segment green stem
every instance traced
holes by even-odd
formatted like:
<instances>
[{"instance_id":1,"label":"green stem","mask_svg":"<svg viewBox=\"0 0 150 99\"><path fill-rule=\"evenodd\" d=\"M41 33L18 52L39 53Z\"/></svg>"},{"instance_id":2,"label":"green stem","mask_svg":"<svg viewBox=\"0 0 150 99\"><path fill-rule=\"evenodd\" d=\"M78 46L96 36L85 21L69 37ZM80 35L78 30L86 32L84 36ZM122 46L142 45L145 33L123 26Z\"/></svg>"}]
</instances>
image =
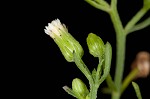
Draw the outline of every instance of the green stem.
<instances>
[{"instance_id":1,"label":"green stem","mask_svg":"<svg viewBox=\"0 0 150 99\"><path fill-rule=\"evenodd\" d=\"M111 0L111 6L112 8L116 8L117 6L117 0Z\"/></svg>"},{"instance_id":2,"label":"green stem","mask_svg":"<svg viewBox=\"0 0 150 99\"><path fill-rule=\"evenodd\" d=\"M116 32L116 51L117 49L116 54L116 65L115 76L114 81L117 88L117 93L115 92L112 93L112 99L119 99L120 97L120 93L122 82L124 67L125 53L125 49L126 37L124 29L119 16L116 8L115 7L113 8L112 9L109 14L110 14L111 19Z\"/></svg>"},{"instance_id":3,"label":"green stem","mask_svg":"<svg viewBox=\"0 0 150 99\"><path fill-rule=\"evenodd\" d=\"M90 0L84 0L92 6L103 11L108 12L110 11L108 10L110 10L108 5L106 5L108 3L104 2L107 3L105 5L105 6L98 3L94 1Z\"/></svg>"},{"instance_id":4,"label":"green stem","mask_svg":"<svg viewBox=\"0 0 150 99\"><path fill-rule=\"evenodd\" d=\"M90 99L96 99L97 97L97 95L98 85L94 84L93 85L91 89Z\"/></svg>"},{"instance_id":5,"label":"green stem","mask_svg":"<svg viewBox=\"0 0 150 99\"><path fill-rule=\"evenodd\" d=\"M124 80L122 86L121 93L125 92L124 91L131 82L136 76L138 72L138 68L136 68L132 70Z\"/></svg>"},{"instance_id":6,"label":"green stem","mask_svg":"<svg viewBox=\"0 0 150 99\"><path fill-rule=\"evenodd\" d=\"M150 17L149 17L143 21L140 23L139 23L136 25L131 29L130 30L129 32L128 30L128 34L134 32L145 28L149 26L150 26Z\"/></svg>"},{"instance_id":7,"label":"green stem","mask_svg":"<svg viewBox=\"0 0 150 99\"><path fill-rule=\"evenodd\" d=\"M104 6L110 7L109 6L109 4L104 0L95 0L95 2L96 2Z\"/></svg>"},{"instance_id":8,"label":"green stem","mask_svg":"<svg viewBox=\"0 0 150 99\"><path fill-rule=\"evenodd\" d=\"M101 74L102 70L101 72L102 68L102 65L104 61L104 60L103 58L101 62L99 57L99 63L97 69L95 81L95 83L98 83L100 79Z\"/></svg>"},{"instance_id":9,"label":"green stem","mask_svg":"<svg viewBox=\"0 0 150 99\"><path fill-rule=\"evenodd\" d=\"M131 29L132 29L137 22L144 16L149 9L145 7L144 7L142 8L141 8L133 18L129 21L125 27L125 31L127 35L128 34L130 30Z\"/></svg>"},{"instance_id":10,"label":"green stem","mask_svg":"<svg viewBox=\"0 0 150 99\"><path fill-rule=\"evenodd\" d=\"M75 58L75 63L80 70L85 76L89 81L90 83L92 79L92 78L91 74L89 70L82 60L81 58L77 58L76 60ZM92 80L92 82L93 82L93 81ZM91 85L92 85L92 84L91 83Z\"/></svg>"}]
</instances>

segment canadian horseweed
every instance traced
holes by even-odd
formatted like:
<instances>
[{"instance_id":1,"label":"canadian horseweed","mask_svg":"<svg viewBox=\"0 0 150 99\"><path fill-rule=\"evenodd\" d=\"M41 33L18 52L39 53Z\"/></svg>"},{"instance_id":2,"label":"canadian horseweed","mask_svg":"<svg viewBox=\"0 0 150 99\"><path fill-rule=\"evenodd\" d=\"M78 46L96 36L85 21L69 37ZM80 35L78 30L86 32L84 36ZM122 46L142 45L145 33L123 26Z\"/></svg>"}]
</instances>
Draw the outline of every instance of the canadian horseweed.
<instances>
[{"instance_id":1,"label":"canadian horseweed","mask_svg":"<svg viewBox=\"0 0 150 99\"><path fill-rule=\"evenodd\" d=\"M117 8L117 0L111 0L109 4L106 0L86 0L84 1L96 8L105 12L109 15L115 30L116 34L116 63L114 79L113 81L111 74L110 76L110 70L112 58L112 47L108 40L105 44L103 41L99 36L93 33L89 33L86 40L89 52L93 57L98 58L99 62L97 66L98 67L91 70L90 70L84 62L82 58L84 51L82 47L78 41L73 37L64 24L63 25L59 19L56 19L52 21L52 22L48 24L44 30L46 34L48 34L54 41L58 46L61 52L65 59L69 62L74 62L79 70L80 70L87 79L89 83L89 85L85 85L85 84L81 79L77 78L73 79L72 84L72 88L67 87L69 86L64 86L63 89L69 94L78 99L94 99L98 98L97 95L98 89L103 81L106 80L108 86L105 91L107 92L105 93L110 93L112 99L120 99L121 96L124 91L128 86L131 82L135 91L138 99L142 99L142 95L141 95L139 87L137 83L133 82L133 79L140 77L146 77L149 75L150 67L150 54L147 52L142 52L138 54L135 60L132 65L132 69L130 73L123 79L123 74L125 61L125 57L126 39L127 35L133 32L137 31L146 27L150 25L150 17L139 23L138 23L141 18L147 13L150 8L150 0L143 0L143 6L129 21L125 26L123 26Z\"/></svg>"}]
</instances>

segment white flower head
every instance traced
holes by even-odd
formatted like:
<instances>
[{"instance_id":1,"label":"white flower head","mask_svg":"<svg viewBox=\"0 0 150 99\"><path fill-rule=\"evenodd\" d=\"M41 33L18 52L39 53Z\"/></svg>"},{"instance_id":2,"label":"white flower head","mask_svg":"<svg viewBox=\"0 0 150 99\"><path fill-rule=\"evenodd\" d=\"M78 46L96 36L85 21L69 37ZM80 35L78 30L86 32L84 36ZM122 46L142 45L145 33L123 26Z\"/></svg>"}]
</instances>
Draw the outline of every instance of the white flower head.
<instances>
[{"instance_id":1,"label":"white flower head","mask_svg":"<svg viewBox=\"0 0 150 99\"><path fill-rule=\"evenodd\" d=\"M44 29L45 33L49 35L51 36L49 37L55 38L55 36L59 36L57 37L61 36L61 31L66 31L67 33L66 29L67 30L64 24L61 24L60 20L59 19L55 19L57 20L54 20L50 23L47 24L49 25L44 27L47 29Z\"/></svg>"},{"instance_id":2,"label":"white flower head","mask_svg":"<svg viewBox=\"0 0 150 99\"><path fill-rule=\"evenodd\" d=\"M54 20L50 23L48 23L48 26L44 27L47 29L44 29L45 33L49 35L54 41L58 46L60 49L60 50L65 58L68 62L73 62L74 60L73 51L81 57L83 56L83 51L82 47L77 40L75 40L73 36L69 33L65 25L63 23L62 25L59 19L55 19L57 20Z\"/></svg>"}]
</instances>

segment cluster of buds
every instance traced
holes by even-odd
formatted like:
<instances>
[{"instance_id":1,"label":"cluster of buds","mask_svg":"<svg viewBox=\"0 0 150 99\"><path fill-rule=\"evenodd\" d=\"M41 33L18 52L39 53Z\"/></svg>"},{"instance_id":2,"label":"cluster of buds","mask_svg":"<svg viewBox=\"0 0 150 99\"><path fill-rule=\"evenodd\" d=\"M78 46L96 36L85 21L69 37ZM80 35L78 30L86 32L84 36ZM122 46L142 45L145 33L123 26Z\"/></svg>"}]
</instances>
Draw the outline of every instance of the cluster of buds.
<instances>
[{"instance_id":1,"label":"cluster of buds","mask_svg":"<svg viewBox=\"0 0 150 99\"><path fill-rule=\"evenodd\" d=\"M86 77L90 75L92 79L92 75L88 72L90 72L87 67L82 64L84 63L79 63L82 61L80 60L82 57L84 52L82 47L79 43L68 31L65 25L61 23L59 19L57 19L49 23L45 28L47 29L44 29L45 33L49 35L54 41L58 46L65 59L69 62L73 62L78 63L78 68L84 73ZM96 72L95 70L95 74L96 74L93 81L96 81L96 85L100 85L100 83L104 81L109 73L110 69L111 59L112 53L112 49L110 44L108 41L105 45L102 39L100 37L93 33L90 33L87 38L87 43L90 54L94 56L94 57L98 57L100 61L99 62L98 68ZM72 89L66 86L63 87L63 89L71 95L77 98L78 99L89 99L91 98L91 94L84 83L83 82L83 81L77 78L74 78L72 82ZM101 76L101 72L103 72L102 78ZM103 70L101 69L102 67L103 64ZM76 56L77 55L79 57L76 57ZM79 58L79 60L77 59L78 58ZM104 60L104 64L103 62Z\"/></svg>"},{"instance_id":2,"label":"cluster of buds","mask_svg":"<svg viewBox=\"0 0 150 99\"><path fill-rule=\"evenodd\" d=\"M148 52L143 51L139 52L136 56L136 58L133 62L131 66L132 69L137 68L138 69L138 73L136 77L137 78L142 77L143 78L148 76L150 72L150 53Z\"/></svg>"},{"instance_id":3,"label":"cluster of buds","mask_svg":"<svg viewBox=\"0 0 150 99\"><path fill-rule=\"evenodd\" d=\"M45 33L47 34L53 39L60 49L63 55L68 62L74 62L73 52L74 54L74 52L80 56L81 58L83 55L83 50L81 46L78 41L74 39L74 38L68 31L65 25L63 23L62 25L59 19L57 19L48 24L48 26L44 27L47 29L44 29Z\"/></svg>"}]
</instances>

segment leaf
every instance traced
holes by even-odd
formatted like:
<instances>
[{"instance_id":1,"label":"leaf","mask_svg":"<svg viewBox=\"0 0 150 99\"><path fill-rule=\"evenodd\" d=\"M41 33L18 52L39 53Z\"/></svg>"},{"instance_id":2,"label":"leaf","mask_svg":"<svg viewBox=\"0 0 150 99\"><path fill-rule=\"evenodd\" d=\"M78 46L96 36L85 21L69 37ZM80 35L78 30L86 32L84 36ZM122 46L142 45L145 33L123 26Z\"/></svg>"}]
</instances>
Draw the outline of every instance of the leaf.
<instances>
[{"instance_id":1,"label":"leaf","mask_svg":"<svg viewBox=\"0 0 150 99\"><path fill-rule=\"evenodd\" d=\"M104 72L99 82L100 85L104 80L105 80L108 75L110 71L111 62L112 56L112 48L109 42L107 42L105 46L104 60L104 71L103 69Z\"/></svg>"},{"instance_id":2,"label":"leaf","mask_svg":"<svg viewBox=\"0 0 150 99\"><path fill-rule=\"evenodd\" d=\"M136 95L138 99L142 99L142 98L141 94L140 89L137 83L133 82L132 83L132 84L136 93Z\"/></svg>"},{"instance_id":3,"label":"leaf","mask_svg":"<svg viewBox=\"0 0 150 99\"><path fill-rule=\"evenodd\" d=\"M92 76L95 81L96 75L96 69L94 68L92 72Z\"/></svg>"},{"instance_id":4,"label":"leaf","mask_svg":"<svg viewBox=\"0 0 150 99\"><path fill-rule=\"evenodd\" d=\"M99 57L99 63L97 68L96 77L96 81L94 82L98 82L101 76L102 70L102 66L104 62L104 60L103 58L101 62Z\"/></svg>"}]
</instances>

